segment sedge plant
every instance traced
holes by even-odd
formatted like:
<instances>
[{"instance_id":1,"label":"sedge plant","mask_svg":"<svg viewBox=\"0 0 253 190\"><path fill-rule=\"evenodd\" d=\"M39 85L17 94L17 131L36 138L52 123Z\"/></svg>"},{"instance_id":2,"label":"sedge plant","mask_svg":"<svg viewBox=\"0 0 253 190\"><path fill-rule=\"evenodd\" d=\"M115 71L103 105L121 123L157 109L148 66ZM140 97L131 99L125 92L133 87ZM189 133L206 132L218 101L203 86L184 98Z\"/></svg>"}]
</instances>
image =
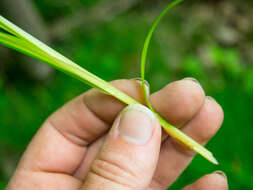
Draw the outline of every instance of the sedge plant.
<instances>
[{"instance_id":1,"label":"sedge plant","mask_svg":"<svg viewBox=\"0 0 253 190\"><path fill-rule=\"evenodd\" d=\"M39 60L91 86L101 91L106 94L110 95L116 98L122 102L126 104L139 104L141 103L116 88L107 82L83 68L37 39L26 32L0 15L0 27L2 31L0 29L0 44L1 44L15 50ZM145 68L148 49L152 36L158 24L165 14L174 7L178 4L184 0L175 0L165 8L161 14L157 18L154 22L146 38L142 52L141 61L141 75L143 92L145 97L147 106L151 109L159 120L161 125L166 132L173 138L177 141L198 153L211 162L215 164L218 164L212 153L204 147L186 135L178 129L170 124L161 116L154 110L149 102L145 87Z\"/></svg>"}]
</instances>

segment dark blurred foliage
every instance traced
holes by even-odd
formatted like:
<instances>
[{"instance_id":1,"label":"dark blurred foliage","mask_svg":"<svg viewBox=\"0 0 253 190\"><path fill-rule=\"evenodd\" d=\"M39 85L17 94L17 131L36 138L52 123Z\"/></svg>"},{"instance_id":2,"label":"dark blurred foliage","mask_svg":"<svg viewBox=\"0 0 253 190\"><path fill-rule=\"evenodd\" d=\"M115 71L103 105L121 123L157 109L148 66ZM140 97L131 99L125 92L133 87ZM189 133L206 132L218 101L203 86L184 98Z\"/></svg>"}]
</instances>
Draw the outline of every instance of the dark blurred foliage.
<instances>
[{"instance_id":1,"label":"dark blurred foliage","mask_svg":"<svg viewBox=\"0 0 253 190\"><path fill-rule=\"evenodd\" d=\"M253 121L252 113L253 99L253 2L249 0L242 1L230 0L217 1L213 0L203 1L189 0L169 13L159 26L154 36L149 53L149 63L147 67L147 79L151 85L151 90L155 91L172 81L191 76L199 80L208 95L212 96L222 105L225 115L224 123L221 129L207 146L215 155L220 162L220 166L214 166L199 156L196 157L190 166L170 189L178 189L207 173L217 170L224 170L228 176L230 189L253 189L251 182L253 178L253 151L252 147ZM90 71L108 81L120 78L139 77L140 54L143 42L153 20L170 1L153 0L145 1L130 1L117 7L115 1L105 0L43 0L34 0L35 4L46 23L55 48ZM0 70L0 177L0 188L7 182L13 171L20 156L36 131L49 114L66 102L89 88L85 85L57 71L50 77L44 81L32 79L19 65L19 58L14 54L1 61ZM106 13L102 7L106 7ZM3 64L6 60L7 64Z\"/></svg>"}]
</instances>

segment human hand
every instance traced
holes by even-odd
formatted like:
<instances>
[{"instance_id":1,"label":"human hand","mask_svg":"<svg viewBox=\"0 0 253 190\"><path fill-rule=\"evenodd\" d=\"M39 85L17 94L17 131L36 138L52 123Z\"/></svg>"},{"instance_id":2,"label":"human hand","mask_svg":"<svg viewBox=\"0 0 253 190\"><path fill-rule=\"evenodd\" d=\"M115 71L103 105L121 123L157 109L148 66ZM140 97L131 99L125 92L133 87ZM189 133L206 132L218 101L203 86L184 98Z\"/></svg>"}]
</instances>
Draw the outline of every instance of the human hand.
<instances>
[{"instance_id":1,"label":"human hand","mask_svg":"<svg viewBox=\"0 0 253 190\"><path fill-rule=\"evenodd\" d=\"M24 154L7 188L9 190L78 190L82 189L89 190L99 189L108 190L140 190L144 189L155 190L165 189L172 184L189 164L195 153L180 145L162 131L158 121L150 110L140 105L132 105L124 109L125 105L114 98L93 89L69 102L54 113L46 120L33 139ZM151 95L150 99L152 106L174 126L181 127L182 131L204 145L217 131L223 121L223 111L216 101L206 96L200 85L190 77L182 80L171 83L161 90ZM226 177L217 172L205 176L183 189L185 190L228 190ZM141 92L141 84L139 80L119 80L111 82L113 85L141 102L146 102Z\"/></svg>"}]
</instances>

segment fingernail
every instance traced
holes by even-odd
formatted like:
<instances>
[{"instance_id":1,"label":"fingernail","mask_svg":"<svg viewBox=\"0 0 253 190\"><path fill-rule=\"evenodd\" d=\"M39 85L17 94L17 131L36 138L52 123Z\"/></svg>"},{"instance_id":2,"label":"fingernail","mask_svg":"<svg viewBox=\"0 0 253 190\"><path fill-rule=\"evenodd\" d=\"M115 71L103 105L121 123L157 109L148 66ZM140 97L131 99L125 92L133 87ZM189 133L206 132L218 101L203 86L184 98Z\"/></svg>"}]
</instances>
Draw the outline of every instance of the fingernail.
<instances>
[{"instance_id":1,"label":"fingernail","mask_svg":"<svg viewBox=\"0 0 253 190\"><path fill-rule=\"evenodd\" d=\"M138 104L132 104L125 108L122 112L120 116L120 120L118 125L119 129L119 134L123 139L127 141L138 145L144 144L148 143L147 142L150 138L151 137L154 126L155 114L146 107L142 105Z\"/></svg>"},{"instance_id":2,"label":"fingernail","mask_svg":"<svg viewBox=\"0 0 253 190\"><path fill-rule=\"evenodd\" d=\"M149 94L150 88L150 83L149 85L148 81L144 80L145 85L147 94ZM132 80L136 81L137 82L141 85L142 85L142 79L140 78L133 78Z\"/></svg>"},{"instance_id":3,"label":"fingernail","mask_svg":"<svg viewBox=\"0 0 253 190\"><path fill-rule=\"evenodd\" d=\"M209 96L206 96L206 99L213 101L215 101L216 103L216 101L213 97Z\"/></svg>"},{"instance_id":4,"label":"fingernail","mask_svg":"<svg viewBox=\"0 0 253 190\"><path fill-rule=\"evenodd\" d=\"M185 80L190 81L195 83L199 85L201 87L202 87L198 80L194 78L190 77L187 77L182 80Z\"/></svg>"},{"instance_id":5,"label":"fingernail","mask_svg":"<svg viewBox=\"0 0 253 190\"><path fill-rule=\"evenodd\" d=\"M212 173L217 174L221 176L225 179L227 179L227 178L226 174L222 171L219 170Z\"/></svg>"}]
</instances>

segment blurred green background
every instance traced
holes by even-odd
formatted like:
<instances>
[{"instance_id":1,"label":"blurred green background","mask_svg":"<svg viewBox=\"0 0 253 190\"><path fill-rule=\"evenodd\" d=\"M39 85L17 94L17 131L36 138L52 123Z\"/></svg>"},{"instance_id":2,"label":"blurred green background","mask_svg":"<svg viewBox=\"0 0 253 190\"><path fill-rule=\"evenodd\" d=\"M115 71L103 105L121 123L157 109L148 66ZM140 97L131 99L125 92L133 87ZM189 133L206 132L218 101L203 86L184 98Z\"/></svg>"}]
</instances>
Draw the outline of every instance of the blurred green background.
<instances>
[{"instance_id":1,"label":"blurred green background","mask_svg":"<svg viewBox=\"0 0 253 190\"><path fill-rule=\"evenodd\" d=\"M230 189L253 189L253 151L252 147L253 121L252 111L253 99L253 1L249 0L242 1L230 0L188 0L181 5L171 11L160 24L152 40L147 68L147 79L151 85L151 91L155 91L172 81L187 77L194 77L200 81L207 94L214 97L223 107L225 115L224 123L221 129L207 146L215 155L220 162L220 166L214 166L199 156L197 156L189 167L170 189L179 189L205 174L218 170L224 170L228 176ZM70 0L29 0L21 1L20 10L15 8L17 1L1 0L0 5L1 13L8 18L39 38L44 40L59 51L90 71L108 81L120 78L131 78L139 76L140 54L145 37L154 19L170 1L164 0ZM67 101L90 88L89 87L61 73L25 57L13 51L0 47L0 173L0 189L4 187L11 176L22 153L33 136L47 116Z\"/></svg>"}]
</instances>

